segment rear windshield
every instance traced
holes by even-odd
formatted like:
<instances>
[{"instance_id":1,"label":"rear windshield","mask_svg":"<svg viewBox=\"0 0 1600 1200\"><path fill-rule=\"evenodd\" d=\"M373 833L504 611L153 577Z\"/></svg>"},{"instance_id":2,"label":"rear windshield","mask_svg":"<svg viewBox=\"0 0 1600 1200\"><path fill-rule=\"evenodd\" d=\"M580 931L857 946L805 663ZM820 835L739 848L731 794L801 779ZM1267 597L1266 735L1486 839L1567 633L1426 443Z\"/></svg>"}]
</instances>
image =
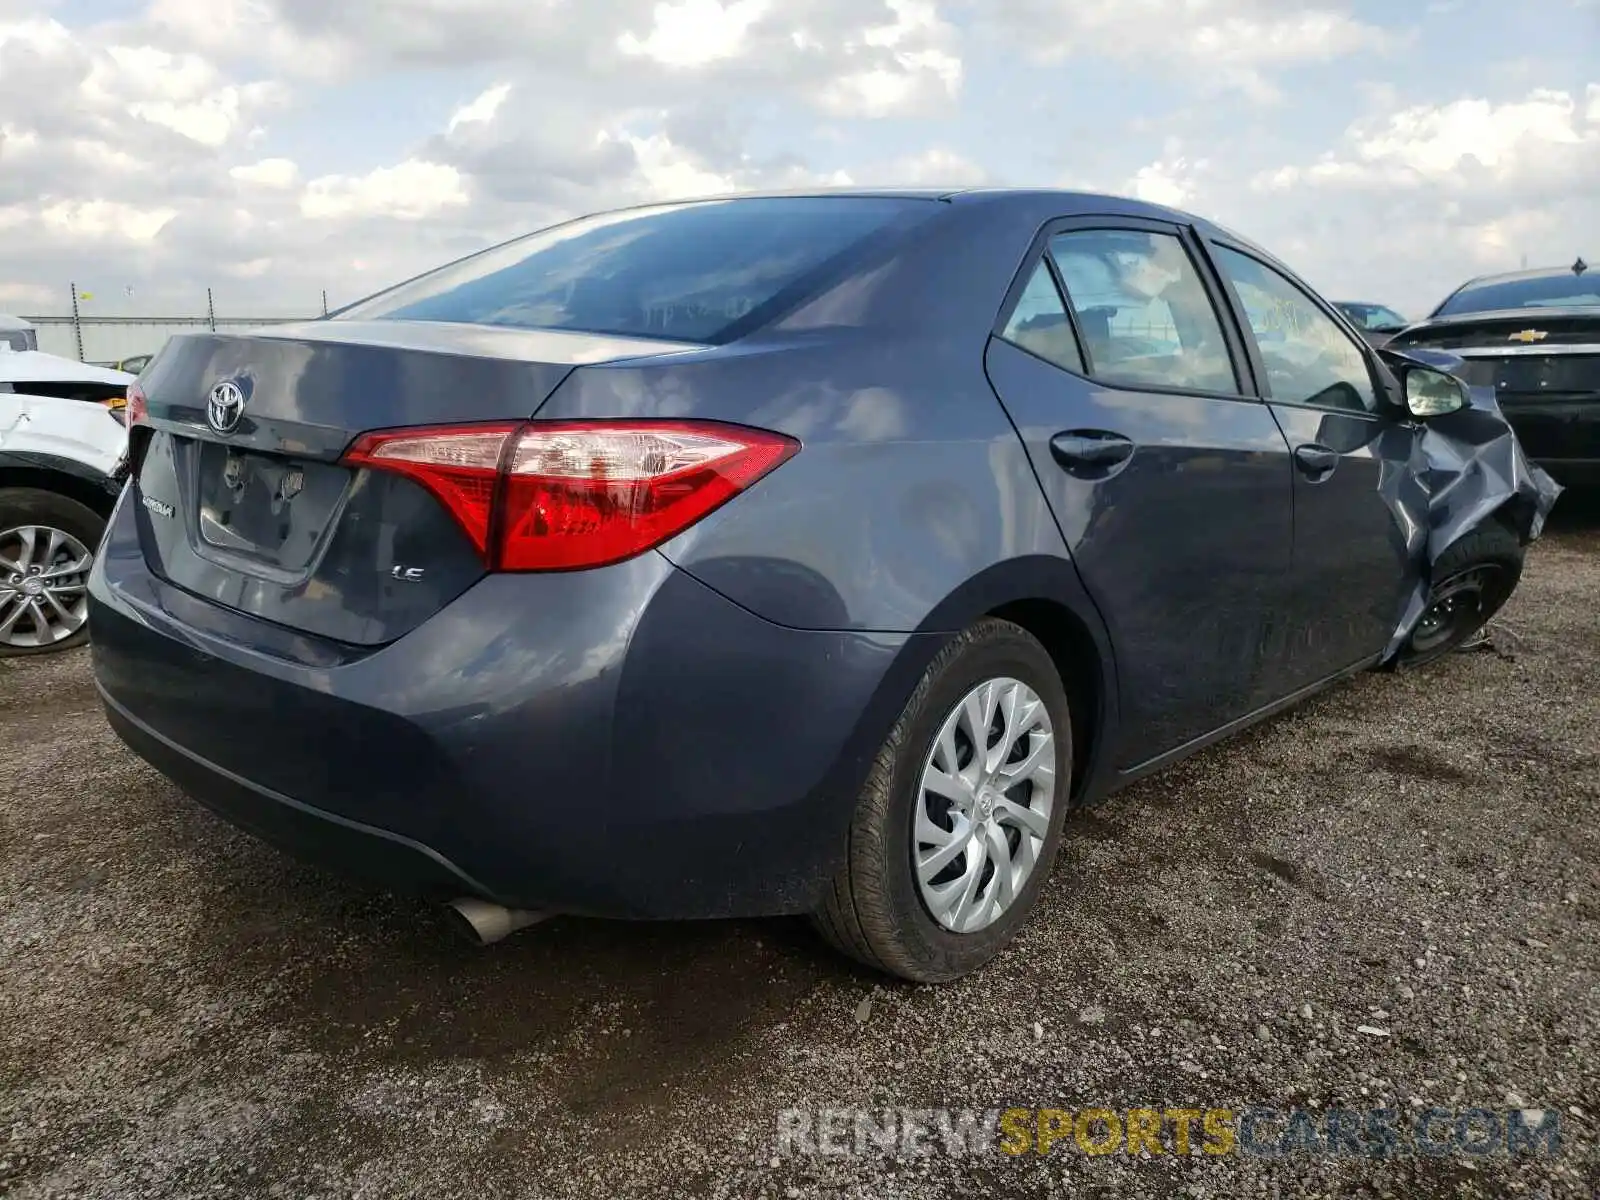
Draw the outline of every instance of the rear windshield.
<instances>
[{"instance_id":1,"label":"rear windshield","mask_svg":"<svg viewBox=\"0 0 1600 1200\"><path fill-rule=\"evenodd\" d=\"M802 293L813 275L871 236L937 211L934 203L917 199L838 196L834 197L757 198L670 205L602 214L535 233L447 266L341 311L335 319L440 321L606 333L714 343L751 314Z\"/></svg>"},{"instance_id":2,"label":"rear windshield","mask_svg":"<svg viewBox=\"0 0 1600 1200\"><path fill-rule=\"evenodd\" d=\"M1596 272L1489 283L1464 289L1446 300L1438 309L1436 315L1448 315L1520 308L1600 306L1600 271Z\"/></svg>"}]
</instances>

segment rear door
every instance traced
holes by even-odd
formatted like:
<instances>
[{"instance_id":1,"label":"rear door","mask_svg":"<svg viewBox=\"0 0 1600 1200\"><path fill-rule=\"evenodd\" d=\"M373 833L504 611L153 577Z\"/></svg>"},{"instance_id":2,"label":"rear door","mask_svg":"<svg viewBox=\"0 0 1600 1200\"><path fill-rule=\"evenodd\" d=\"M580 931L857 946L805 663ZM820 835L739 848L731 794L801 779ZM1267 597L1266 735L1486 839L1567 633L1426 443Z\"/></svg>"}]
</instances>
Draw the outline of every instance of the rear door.
<instances>
[{"instance_id":1,"label":"rear door","mask_svg":"<svg viewBox=\"0 0 1600 1200\"><path fill-rule=\"evenodd\" d=\"M1237 332L1219 317L1220 292L1199 261L1191 232L1160 222L1114 218L1066 220L1046 230L1013 287L986 354L989 377L1018 430L1083 579L1113 634L1121 687L1121 744L1115 748L1117 766L1129 769L1219 728L1280 696L1284 685L1276 662L1262 651L1272 622L1288 601L1292 537L1289 451L1269 409L1248 393Z\"/></svg>"},{"instance_id":2,"label":"rear door","mask_svg":"<svg viewBox=\"0 0 1600 1200\"><path fill-rule=\"evenodd\" d=\"M1405 531L1386 497L1398 484L1390 476L1407 470L1416 432L1385 404L1371 355L1310 290L1244 249L1213 241L1207 248L1230 289L1247 332L1257 377L1290 446L1294 485L1294 625L1284 646L1288 668L1299 683L1310 684L1380 653L1393 635L1413 574Z\"/></svg>"}]
</instances>

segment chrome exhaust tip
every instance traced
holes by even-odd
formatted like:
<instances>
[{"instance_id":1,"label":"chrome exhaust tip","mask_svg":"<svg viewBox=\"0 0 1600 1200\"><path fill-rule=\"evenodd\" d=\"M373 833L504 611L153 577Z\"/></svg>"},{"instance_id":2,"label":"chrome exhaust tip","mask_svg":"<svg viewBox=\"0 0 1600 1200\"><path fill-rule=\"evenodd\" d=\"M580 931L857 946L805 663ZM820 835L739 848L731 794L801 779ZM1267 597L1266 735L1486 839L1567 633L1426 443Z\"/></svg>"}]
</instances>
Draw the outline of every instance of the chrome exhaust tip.
<instances>
[{"instance_id":1,"label":"chrome exhaust tip","mask_svg":"<svg viewBox=\"0 0 1600 1200\"><path fill-rule=\"evenodd\" d=\"M496 942L519 930L548 919L552 913L512 909L475 897L463 897L450 902L448 908L461 919L452 923L476 944L485 946Z\"/></svg>"}]
</instances>

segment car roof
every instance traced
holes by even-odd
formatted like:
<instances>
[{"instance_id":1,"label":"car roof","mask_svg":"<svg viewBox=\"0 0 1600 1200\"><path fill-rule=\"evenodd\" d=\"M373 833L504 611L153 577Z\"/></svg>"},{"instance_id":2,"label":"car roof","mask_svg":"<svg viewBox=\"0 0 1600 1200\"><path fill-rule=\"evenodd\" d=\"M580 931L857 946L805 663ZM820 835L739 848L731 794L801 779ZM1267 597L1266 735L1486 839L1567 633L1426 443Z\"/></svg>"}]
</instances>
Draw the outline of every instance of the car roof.
<instances>
[{"instance_id":1,"label":"car roof","mask_svg":"<svg viewBox=\"0 0 1600 1200\"><path fill-rule=\"evenodd\" d=\"M1119 194L1057 188L986 185L948 186L871 187L851 185L710 194L633 206L638 208L665 207L674 204L741 201L757 199L847 197L890 199L916 199L1013 211L1020 217L1043 219L1081 215L1141 217L1195 226L1208 235L1234 241L1268 258L1274 257L1250 239L1198 214Z\"/></svg>"},{"instance_id":2,"label":"car roof","mask_svg":"<svg viewBox=\"0 0 1600 1200\"><path fill-rule=\"evenodd\" d=\"M35 327L25 319L0 313L0 330L14 331L19 330L31 330Z\"/></svg>"},{"instance_id":3,"label":"car roof","mask_svg":"<svg viewBox=\"0 0 1600 1200\"><path fill-rule=\"evenodd\" d=\"M1562 277L1578 274L1573 269L1573 263L1566 266L1533 268L1501 273L1488 274L1472 277L1455 289L1458 293L1469 288L1503 283ZM1586 266L1585 272L1595 269Z\"/></svg>"}]
</instances>

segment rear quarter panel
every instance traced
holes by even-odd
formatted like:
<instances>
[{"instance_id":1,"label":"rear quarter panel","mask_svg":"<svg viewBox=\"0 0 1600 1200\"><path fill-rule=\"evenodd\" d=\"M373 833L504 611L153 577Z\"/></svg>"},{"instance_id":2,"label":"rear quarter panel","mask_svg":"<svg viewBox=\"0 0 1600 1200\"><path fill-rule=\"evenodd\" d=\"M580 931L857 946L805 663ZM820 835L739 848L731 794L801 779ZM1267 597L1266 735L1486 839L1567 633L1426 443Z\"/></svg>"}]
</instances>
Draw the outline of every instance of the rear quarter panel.
<instances>
[{"instance_id":1,"label":"rear quarter panel","mask_svg":"<svg viewBox=\"0 0 1600 1200\"><path fill-rule=\"evenodd\" d=\"M939 607L969 581L999 564L1041 555L1065 559L1067 552L1021 444L984 372L984 353L995 317L1034 235L1061 203L1044 198L947 204L909 239L867 251L854 268L765 332L727 346L654 363L622 362L579 368L537 413L541 419L655 416L731 421L783 432L802 441L801 452L748 491L661 548L668 560L769 621L801 629L909 632L938 630L964 616Z\"/></svg>"},{"instance_id":2,"label":"rear quarter panel","mask_svg":"<svg viewBox=\"0 0 1600 1200\"><path fill-rule=\"evenodd\" d=\"M541 409L540 418L653 415L733 421L782 432L801 440L802 452L749 490L661 548L667 559L742 606L775 623L808 630L918 631L943 600L968 580L1000 562L1035 554L1066 555L1023 448L981 369L986 327L959 338L884 337L855 332L690 364L581 370Z\"/></svg>"}]
</instances>

